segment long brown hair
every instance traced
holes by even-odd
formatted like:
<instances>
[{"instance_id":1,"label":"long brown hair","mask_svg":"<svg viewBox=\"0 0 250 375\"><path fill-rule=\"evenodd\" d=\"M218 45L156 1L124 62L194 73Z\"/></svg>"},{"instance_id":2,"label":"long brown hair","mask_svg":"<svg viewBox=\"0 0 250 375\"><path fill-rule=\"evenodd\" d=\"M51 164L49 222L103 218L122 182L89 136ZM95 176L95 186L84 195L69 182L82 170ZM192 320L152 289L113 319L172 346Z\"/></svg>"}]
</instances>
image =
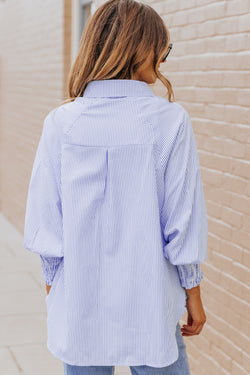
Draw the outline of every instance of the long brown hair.
<instances>
[{"instance_id":1,"label":"long brown hair","mask_svg":"<svg viewBox=\"0 0 250 375\"><path fill-rule=\"evenodd\" d=\"M167 87L168 101L174 101L174 95L171 83L166 77L159 72L158 67L163 55L167 50L169 43L169 32L163 20L157 12L150 5L134 0L108 0L100 6L88 20L81 37L79 51L69 75L68 86L68 97L64 103L73 101L76 97L83 96L84 91L88 83L93 80L118 79L133 79L134 75L139 67L148 59L149 53L153 52L152 59L154 72L157 78Z\"/></svg>"}]
</instances>

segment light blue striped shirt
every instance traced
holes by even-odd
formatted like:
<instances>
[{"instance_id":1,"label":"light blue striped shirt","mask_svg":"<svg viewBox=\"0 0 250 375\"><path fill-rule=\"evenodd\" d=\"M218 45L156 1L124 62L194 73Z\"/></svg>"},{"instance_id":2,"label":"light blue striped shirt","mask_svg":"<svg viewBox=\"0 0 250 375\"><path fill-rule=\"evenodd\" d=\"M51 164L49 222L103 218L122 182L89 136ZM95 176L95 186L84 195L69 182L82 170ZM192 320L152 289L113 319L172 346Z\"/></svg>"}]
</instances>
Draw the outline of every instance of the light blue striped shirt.
<instances>
[{"instance_id":1,"label":"light blue striped shirt","mask_svg":"<svg viewBox=\"0 0 250 375\"><path fill-rule=\"evenodd\" d=\"M191 288L199 284L204 276L199 265L207 258L207 215L195 138L188 113L180 104L155 95L147 83L135 80L107 80L91 81L87 86L83 96L50 111L45 120L34 162L29 187L26 208L23 247L40 255L43 279L52 287L46 297L47 311L47 346L53 355L66 363L83 366L98 365L146 365L156 367L168 366L179 358L175 334L176 324L185 312L186 296L185 288Z\"/></svg>"}]
</instances>

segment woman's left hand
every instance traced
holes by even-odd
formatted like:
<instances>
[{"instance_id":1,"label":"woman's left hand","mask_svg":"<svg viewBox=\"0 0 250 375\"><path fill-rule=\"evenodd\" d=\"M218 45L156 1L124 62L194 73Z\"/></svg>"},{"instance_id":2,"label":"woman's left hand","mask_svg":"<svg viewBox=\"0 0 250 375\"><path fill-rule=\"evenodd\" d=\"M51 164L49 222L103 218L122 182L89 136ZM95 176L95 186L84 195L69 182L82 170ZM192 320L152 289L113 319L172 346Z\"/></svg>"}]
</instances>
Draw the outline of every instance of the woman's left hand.
<instances>
[{"instance_id":1,"label":"woman's left hand","mask_svg":"<svg viewBox=\"0 0 250 375\"><path fill-rule=\"evenodd\" d=\"M51 286L52 285L47 285L46 283L46 288L47 294L48 296Z\"/></svg>"}]
</instances>

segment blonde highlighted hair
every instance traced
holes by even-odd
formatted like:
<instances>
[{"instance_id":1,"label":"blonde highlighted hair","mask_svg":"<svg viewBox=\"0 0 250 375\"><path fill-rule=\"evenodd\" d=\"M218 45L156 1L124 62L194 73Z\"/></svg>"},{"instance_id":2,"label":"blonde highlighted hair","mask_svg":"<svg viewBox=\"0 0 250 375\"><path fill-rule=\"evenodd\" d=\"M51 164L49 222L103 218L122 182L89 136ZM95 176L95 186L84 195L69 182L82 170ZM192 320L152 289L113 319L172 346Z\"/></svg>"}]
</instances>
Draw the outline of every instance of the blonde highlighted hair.
<instances>
[{"instance_id":1,"label":"blonde highlighted hair","mask_svg":"<svg viewBox=\"0 0 250 375\"><path fill-rule=\"evenodd\" d=\"M88 20L81 37L78 54L70 71L67 88L67 97L64 103L73 101L76 97L83 96L84 91L88 83L93 80L118 79L134 79L134 76L139 67L148 59L149 54L153 53L152 58L153 67L156 77L167 87L168 101L174 101L174 95L171 83L166 77L159 72L158 67L161 60L169 45L169 32L164 22L158 13L150 5L134 0L108 0L100 6Z\"/></svg>"}]
</instances>

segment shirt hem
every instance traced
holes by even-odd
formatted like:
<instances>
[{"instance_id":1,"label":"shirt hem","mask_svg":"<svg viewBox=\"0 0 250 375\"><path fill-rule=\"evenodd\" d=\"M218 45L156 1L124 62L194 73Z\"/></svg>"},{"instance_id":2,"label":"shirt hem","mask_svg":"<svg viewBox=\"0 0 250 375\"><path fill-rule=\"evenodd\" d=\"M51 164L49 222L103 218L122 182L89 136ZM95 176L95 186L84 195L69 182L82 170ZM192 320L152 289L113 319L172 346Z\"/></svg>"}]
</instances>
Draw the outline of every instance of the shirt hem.
<instances>
[{"instance_id":1,"label":"shirt hem","mask_svg":"<svg viewBox=\"0 0 250 375\"><path fill-rule=\"evenodd\" d=\"M171 365L179 358L177 357L174 361L168 362L170 361L161 364L149 362L141 361L137 362L133 362L129 361L130 362L124 361L115 361L111 363L107 363L107 362L99 364L94 363L90 362L84 363L84 364L80 362L74 362L74 363L63 358L64 357L60 354L55 353L53 349L47 344L48 349L55 357L63 362L72 366L129 366L127 367L134 366L146 366L158 368L166 367Z\"/></svg>"},{"instance_id":2,"label":"shirt hem","mask_svg":"<svg viewBox=\"0 0 250 375\"><path fill-rule=\"evenodd\" d=\"M87 362L83 363L81 361L77 361L73 363L72 361L65 358L61 352L57 353L50 345L48 341L47 342L47 347L50 352L58 359L70 365L75 366L129 366L147 366L151 367L160 368L166 367L172 365L178 358L178 353L177 356L174 360L169 360L162 363L155 362L149 361L129 361L123 360L110 362L100 363ZM185 307L178 311L180 311L176 324L177 325L181 317L182 317L186 310L186 308Z\"/></svg>"}]
</instances>

